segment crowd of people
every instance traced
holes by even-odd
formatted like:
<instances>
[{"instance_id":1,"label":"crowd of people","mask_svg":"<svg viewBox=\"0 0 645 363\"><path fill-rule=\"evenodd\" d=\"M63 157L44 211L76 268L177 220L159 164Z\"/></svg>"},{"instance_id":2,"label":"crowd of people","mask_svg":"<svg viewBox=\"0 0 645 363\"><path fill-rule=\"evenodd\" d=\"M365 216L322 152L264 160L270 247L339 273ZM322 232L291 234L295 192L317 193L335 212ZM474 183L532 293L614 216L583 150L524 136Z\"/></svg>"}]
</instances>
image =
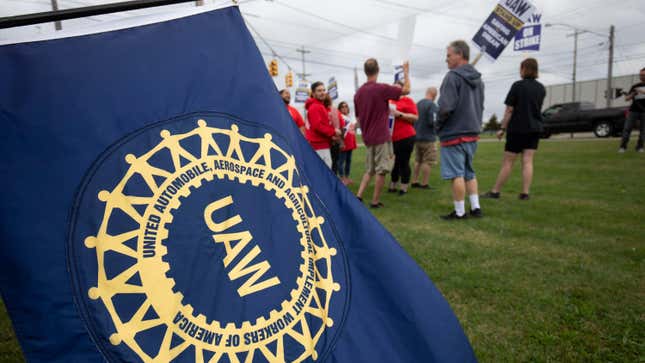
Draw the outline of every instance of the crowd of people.
<instances>
[{"instance_id":1,"label":"crowd of people","mask_svg":"<svg viewBox=\"0 0 645 363\"><path fill-rule=\"evenodd\" d=\"M432 168L440 162L441 178L450 182L454 207L450 213L440 216L447 221L483 217L477 179L473 164L482 127L484 104L484 85L481 75L470 62L470 49L466 42L459 40L450 43L446 51L447 72L438 91L434 86L427 89L425 98L416 103L410 97L409 63L403 64L403 76L392 84L378 83L380 67L376 59L370 58L363 64L367 81L356 92L354 99L356 121L351 120L349 104L343 101L335 108L321 81L311 84L311 97L305 104L306 120L289 104L290 98L288 89L280 92L294 120L318 155L347 186L353 182L349 177L353 150L356 149L356 129L360 128L366 149L365 169L356 195L360 202L372 179L375 179L370 208L382 208L381 195L384 190L404 197L409 188L430 189L429 179ZM501 168L494 186L480 197L498 200L517 159L521 159L522 173L522 191L518 196L519 200L529 200L533 175L533 161L543 129L542 108L546 93L545 87L538 81L538 61L529 57L520 64L520 80L513 84L505 100L506 109L497 138L507 138ZM635 108L645 101L645 88L635 85L628 95L628 100L634 99ZM632 110L626 128L645 115L645 110ZM625 150L629 136L626 130L621 149ZM636 149L642 150L643 129ZM415 155L414 168L409 167L413 151ZM645 83L645 68L641 73L641 79ZM386 189L386 178L389 173L391 177ZM466 196L470 207L466 212ZM441 147L437 152L437 139Z\"/></svg>"}]
</instances>

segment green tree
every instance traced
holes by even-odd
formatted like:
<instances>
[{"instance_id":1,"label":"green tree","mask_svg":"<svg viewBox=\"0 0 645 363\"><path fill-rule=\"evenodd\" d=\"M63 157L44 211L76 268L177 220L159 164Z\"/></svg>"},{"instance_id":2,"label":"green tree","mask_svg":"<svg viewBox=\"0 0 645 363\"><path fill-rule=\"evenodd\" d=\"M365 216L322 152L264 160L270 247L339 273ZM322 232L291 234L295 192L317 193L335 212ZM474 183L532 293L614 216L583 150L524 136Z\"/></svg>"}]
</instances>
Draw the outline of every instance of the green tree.
<instances>
[{"instance_id":1,"label":"green tree","mask_svg":"<svg viewBox=\"0 0 645 363\"><path fill-rule=\"evenodd\" d=\"M500 129L501 125L499 122L496 114L493 114L485 125L484 127L484 131L496 131Z\"/></svg>"}]
</instances>

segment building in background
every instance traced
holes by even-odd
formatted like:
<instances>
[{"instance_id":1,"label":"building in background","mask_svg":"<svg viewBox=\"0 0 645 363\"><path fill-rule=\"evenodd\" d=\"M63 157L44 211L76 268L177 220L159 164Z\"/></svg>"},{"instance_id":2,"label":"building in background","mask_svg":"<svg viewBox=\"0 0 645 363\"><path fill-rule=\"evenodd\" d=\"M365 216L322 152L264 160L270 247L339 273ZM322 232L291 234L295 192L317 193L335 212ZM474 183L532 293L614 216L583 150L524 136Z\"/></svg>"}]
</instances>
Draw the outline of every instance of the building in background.
<instances>
[{"instance_id":1,"label":"building in background","mask_svg":"<svg viewBox=\"0 0 645 363\"><path fill-rule=\"evenodd\" d=\"M576 82L576 102L590 102L594 104L596 108L606 108L606 100L605 96L607 85L607 78L600 79ZM612 82L613 90L611 97L613 98L612 103L612 107L618 107L629 106L631 102L625 102L624 95L620 94L621 91L627 92L632 85L640 82L638 74L624 76L614 77ZM572 102L572 83L553 85L546 87L547 93L544 103L544 109L556 104Z\"/></svg>"}]
</instances>

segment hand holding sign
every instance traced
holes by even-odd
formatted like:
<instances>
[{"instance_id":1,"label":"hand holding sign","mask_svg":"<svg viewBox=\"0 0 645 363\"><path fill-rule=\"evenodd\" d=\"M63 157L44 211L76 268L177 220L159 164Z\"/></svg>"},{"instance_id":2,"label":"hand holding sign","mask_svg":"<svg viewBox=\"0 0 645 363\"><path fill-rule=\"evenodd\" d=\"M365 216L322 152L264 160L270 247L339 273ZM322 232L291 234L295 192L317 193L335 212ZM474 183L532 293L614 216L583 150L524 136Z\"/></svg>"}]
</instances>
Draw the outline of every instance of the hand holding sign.
<instances>
[{"instance_id":1,"label":"hand holding sign","mask_svg":"<svg viewBox=\"0 0 645 363\"><path fill-rule=\"evenodd\" d=\"M502 52L515 35L529 18L535 11L535 7L527 0L501 0L473 38L473 42L479 47L482 52L494 60L497 59Z\"/></svg>"}]
</instances>

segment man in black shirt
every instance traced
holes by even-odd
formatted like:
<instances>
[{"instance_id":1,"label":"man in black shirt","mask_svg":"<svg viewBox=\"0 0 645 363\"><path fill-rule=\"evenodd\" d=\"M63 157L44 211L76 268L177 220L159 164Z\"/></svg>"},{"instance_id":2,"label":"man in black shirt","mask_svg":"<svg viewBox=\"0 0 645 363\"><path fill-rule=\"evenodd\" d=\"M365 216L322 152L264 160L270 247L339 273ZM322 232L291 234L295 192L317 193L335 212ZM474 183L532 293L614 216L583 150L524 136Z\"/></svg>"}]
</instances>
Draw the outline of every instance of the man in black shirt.
<instances>
[{"instance_id":1,"label":"man in black shirt","mask_svg":"<svg viewBox=\"0 0 645 363\"><path fill-rule=\"evenodd\" d=\"M637 152L644 152L645 126L645 67L640 72L640 78L641 82L632 86L625 98L626 101L632 101L628 116L624 126L619 152L625 152L630 138L632 129L637 121L640 121L640 133L636 149Z\"/></svg>"},{"instance_id":2,"label":"man in black shirt","mask_svg":"<svg viewBox=\"0 0 645 363\"><path fill-rule=\"evenodd\" d=\"M538 62L532 58L528 58L521 63L520 72L522 80L515 82L512 86L505 101L506 109L501 128L496 135L500 139L506 134L505 152L501 168L494 187L482 196L486 198L499 199L502 187L509 178L515 160L521 153L522 167L522 191L519 195L519 200L528 200L533 176L533 157L538 148L540 135L543 131L543 123L541 111L546 92L544 87L538 80Z\"/></svg>"}]
</instances>

